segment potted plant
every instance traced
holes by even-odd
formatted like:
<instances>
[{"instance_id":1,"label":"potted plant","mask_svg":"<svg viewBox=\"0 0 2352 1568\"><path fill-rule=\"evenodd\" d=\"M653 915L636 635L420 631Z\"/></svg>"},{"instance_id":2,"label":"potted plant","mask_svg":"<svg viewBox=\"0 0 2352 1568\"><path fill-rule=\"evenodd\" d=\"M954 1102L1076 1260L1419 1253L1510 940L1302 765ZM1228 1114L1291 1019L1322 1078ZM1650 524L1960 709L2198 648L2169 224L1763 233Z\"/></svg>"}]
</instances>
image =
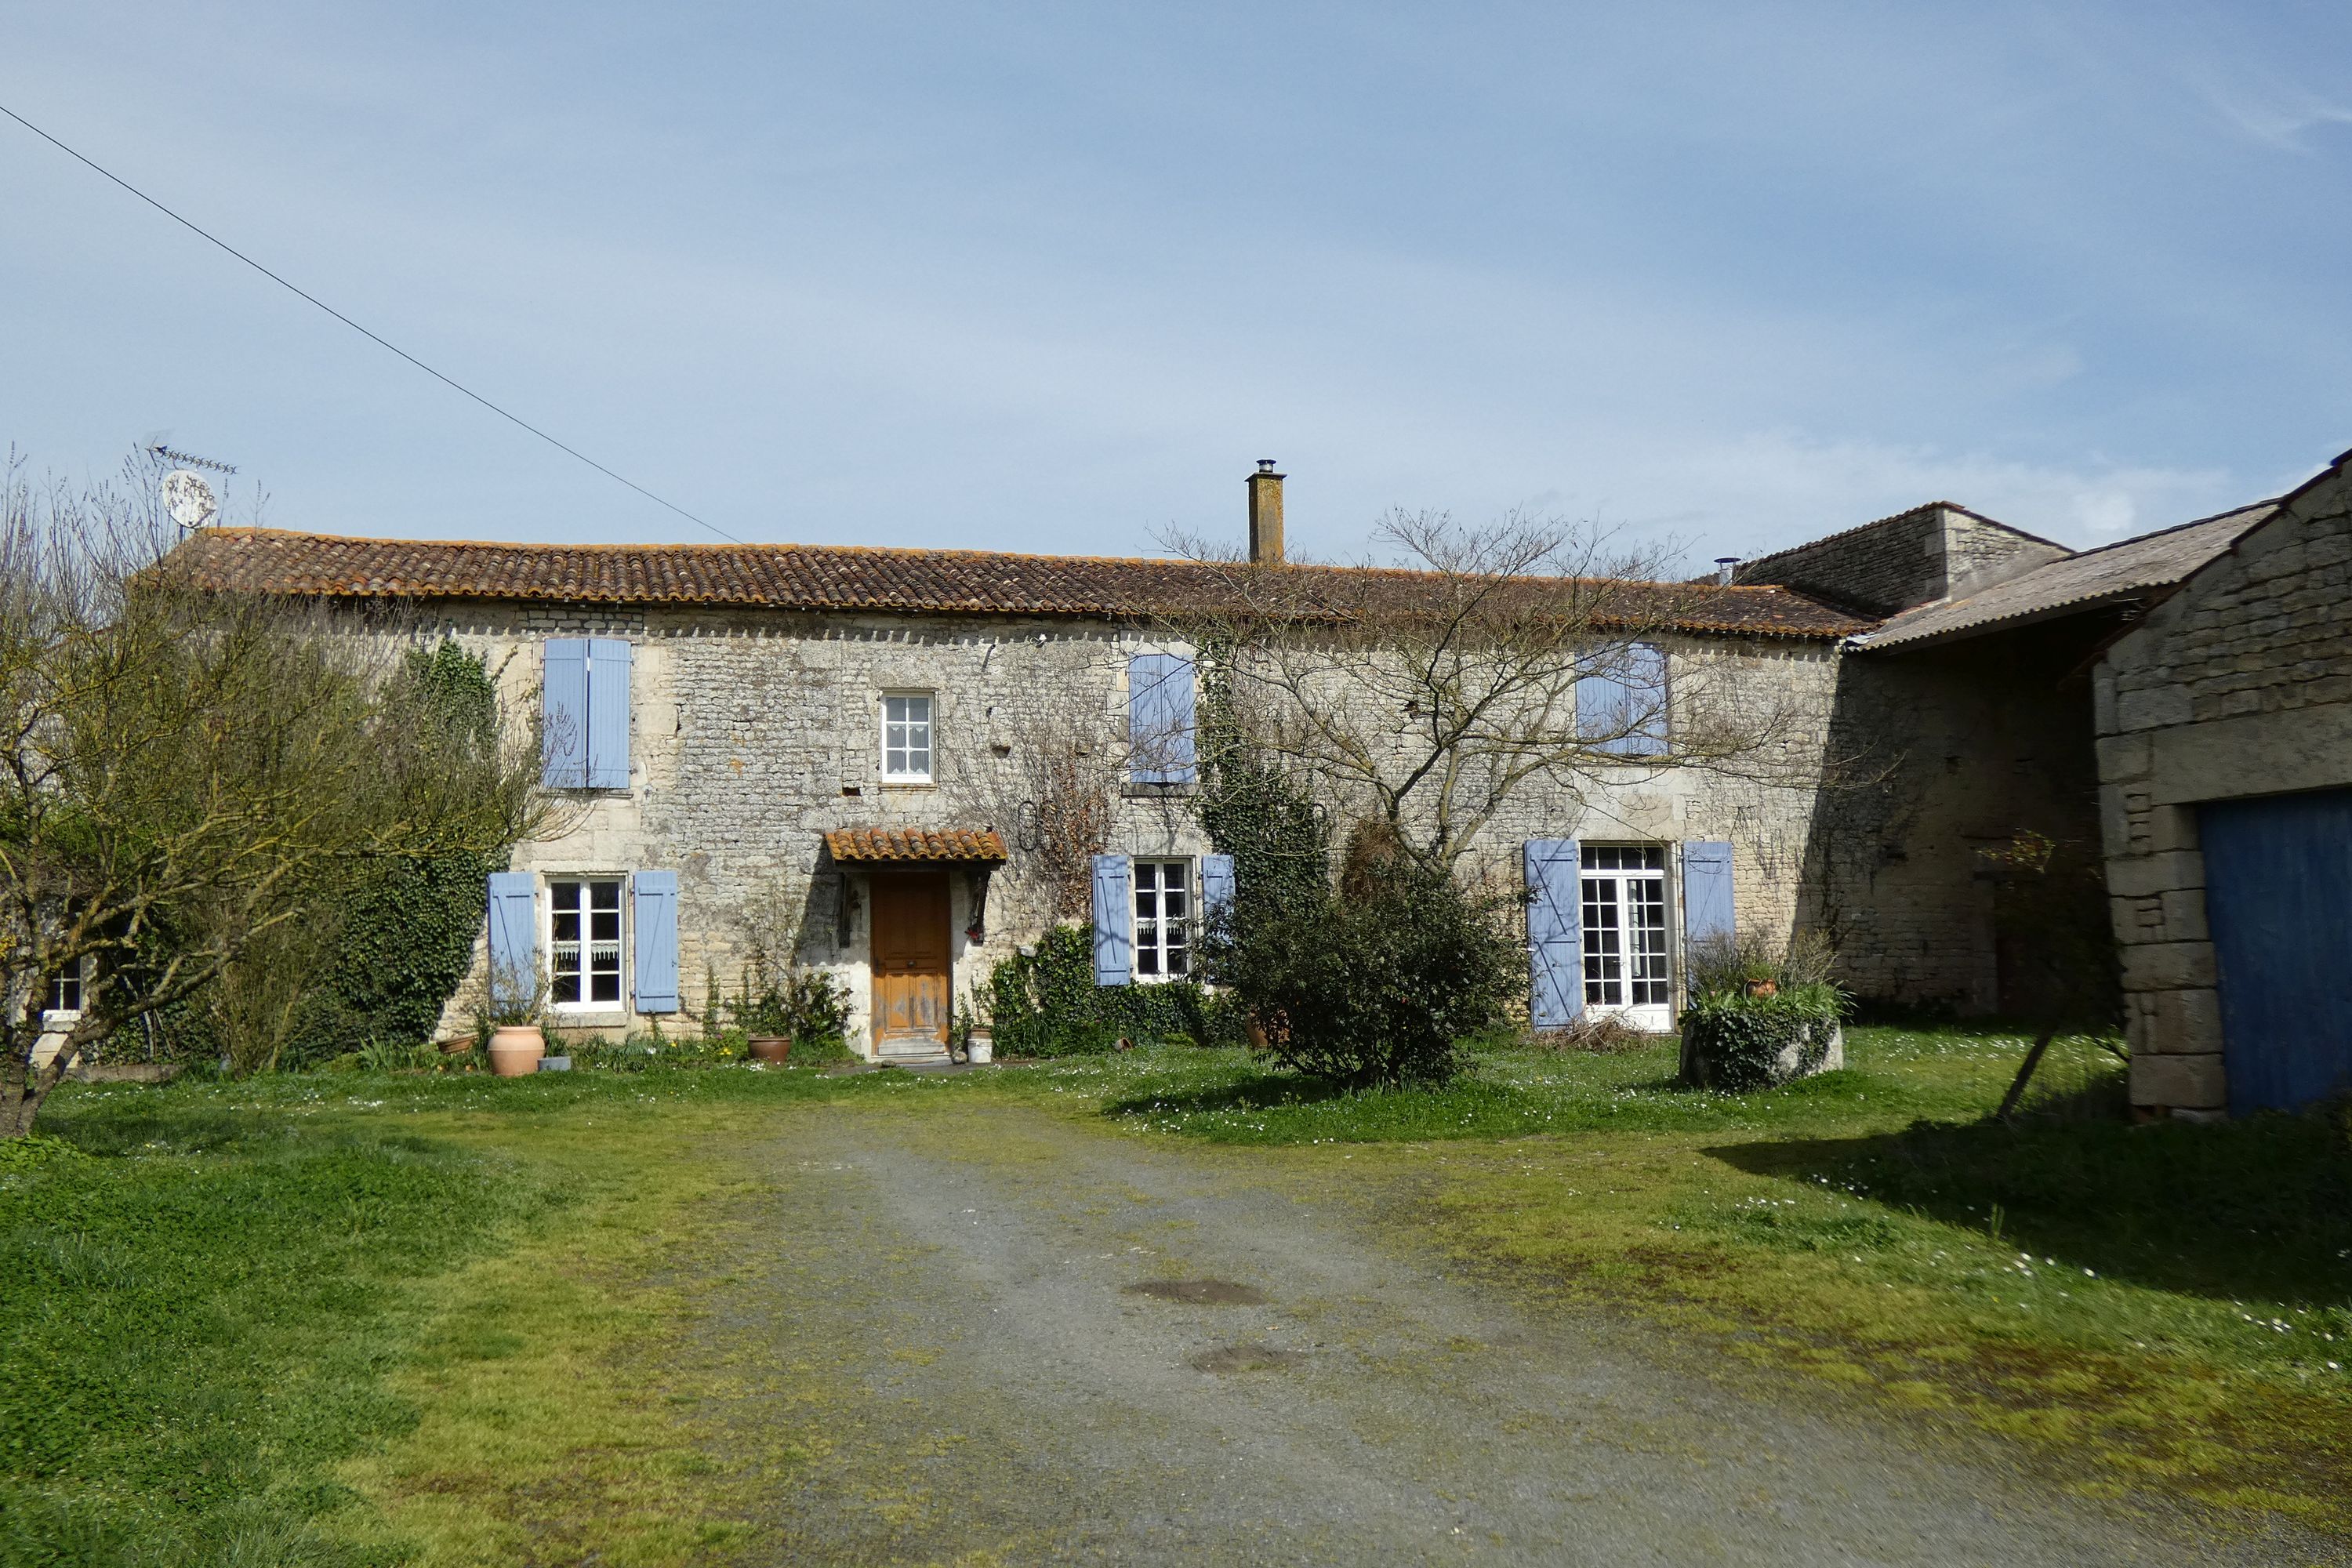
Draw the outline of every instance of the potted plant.
<instances>
[{"instance_id":1,"label":"potted plant","mask_svg":"<svg viewBox=\"0 0 2352 1568\"><path fill-rule=\"evenodd\" d=\"M787 1060L793 1040L793 1020L783 988L763 973L756 991L747 972L735 1000L728 1005L732 1023L745 1032L747 1055L758 1061L780 1064Z\"/></svg>"},{"instance_id":2,"label":"potted plant","mask_svg":"<svg viewBox=\"0 0 2352 1568\"><path fill-rule=\"evenodd\" d=\"M761 973L756 992L747 973L737 1000L729 1005L733 1023L748 1033L747 1050L754 1060L784 1063L795 1043L806 1050L826 1050L838 1046L845 1037L849 1019L849 991L823 970L791 968L778 973Z\"/></svg>"},{"instance_id":3,"label":"potted plant","mask_svg":"<svg viewBox=\"0 0 2352 1568\"><path fill-rule=\"evenodd\" d=\"M491 1026L487 1052L492 1072L500 1077L520 1077L533 1073L546 1053L544 1036L539 1018L544 994L544 984L509 972L494 978L488 1022Z\"/></svg>"},{"instance_id":4,"label":"potted plant","mask_svg":"<svg viewBox=\"0 0 2352 1568\"><path fill-rule=\"evenodd\" d=\"M1688 958L1689 1001L1682 1015L1681 1077L1691 1087L1735 1092L1768 1087L1843 1067L1843 1019L1848 998L1830 979L1834 958L1825 943L1809 935L1792 939L1785 954L1775 954L1762 940L1749 936L1696 948Z\"/></svg>"}]
</instances>

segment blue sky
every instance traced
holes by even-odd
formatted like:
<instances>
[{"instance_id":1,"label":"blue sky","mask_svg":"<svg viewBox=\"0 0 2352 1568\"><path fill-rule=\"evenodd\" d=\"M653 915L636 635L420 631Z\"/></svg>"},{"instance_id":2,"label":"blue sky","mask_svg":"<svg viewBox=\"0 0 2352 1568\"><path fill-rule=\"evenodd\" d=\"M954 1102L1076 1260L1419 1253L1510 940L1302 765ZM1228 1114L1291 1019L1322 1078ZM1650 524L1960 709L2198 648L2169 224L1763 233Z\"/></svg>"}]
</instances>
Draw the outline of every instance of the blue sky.
<instances>
[{"instance_id":1,"label":"blue sky","mask_svg":"<svg viewBox=\"0 0 2352 1568\"><path fill-rule=\"evenodd\" d=\"M1940 497L2080 545L2184 520L2287 487L2350 445L2352 7L1185 5L61 5L0 0L0 100L442 370L742 538L1139 554L1170 527L1239 536L1253 459L1283 461L1297 544L1349 555L1391 505L1482 519L1526 504L1715 553L1751 554ZM497 420L0 121L0 437L50 470L101 474L148 431L241 466L235 507L268 489L265 522L333 531L530 540L695 540L708 535Z\"/></svg>"}]
</instances>

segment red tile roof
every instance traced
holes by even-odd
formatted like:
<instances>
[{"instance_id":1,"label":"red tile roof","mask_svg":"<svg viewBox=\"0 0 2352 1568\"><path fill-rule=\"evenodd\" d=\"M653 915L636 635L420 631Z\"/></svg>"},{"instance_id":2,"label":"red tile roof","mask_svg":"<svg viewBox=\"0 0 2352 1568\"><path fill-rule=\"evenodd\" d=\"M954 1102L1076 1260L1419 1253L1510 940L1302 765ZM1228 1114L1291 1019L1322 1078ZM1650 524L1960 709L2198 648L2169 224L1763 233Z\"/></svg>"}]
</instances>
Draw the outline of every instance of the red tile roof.
<instances>
[{"instance_id":1,"label":"red tile roof","mask_svg":"<svg viewBox=\"0 0 2352 1568\"><path fill-rule=\"evenodd\" d=\"M1229 595L1236 567L1184 561L795 544L710 545L560 545L354 538L265 529L199 530L173 552L201 585L226 591L329 598L453 598L574 603L768 607L796 610L1133 618L1168 613ZM1787 587L1637 583L1588 583L1624 610L1596 620L1675 626L1692 632L1835 639L1876 624ZM1298 603L1355 601L1368 583L1409 595L1428 574L1349 567L1299 566L1283 570ZM1318 582L1348 589L1331 595L1313 592Z\"/></svg>"},{"instance_id":2,"label":"red tile roof","mask_svg":"<svg viewBox=\"0 0 2352 1568\"><path fill-rule=\"evenodd\" d=\"M824 840L834 860L847 862L921 861L1004 861L1007 858L1003 838L995 829L852 828L825 832Z\"/></svg>"}]
</instances>

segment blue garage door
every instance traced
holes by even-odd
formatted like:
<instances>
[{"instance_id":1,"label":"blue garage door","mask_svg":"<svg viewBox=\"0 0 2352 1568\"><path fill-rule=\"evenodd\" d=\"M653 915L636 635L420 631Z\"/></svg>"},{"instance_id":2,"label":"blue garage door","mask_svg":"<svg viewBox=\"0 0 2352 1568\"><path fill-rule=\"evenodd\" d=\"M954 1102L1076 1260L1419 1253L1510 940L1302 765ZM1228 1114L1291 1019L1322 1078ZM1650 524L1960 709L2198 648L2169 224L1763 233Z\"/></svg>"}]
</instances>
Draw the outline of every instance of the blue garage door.
<instances>
[{"instance_id":1,"label":"blue garage door","mask_svg":"<svg viewBox=\"0 0 2352 1568\"><path fill-rule=\"evenodd\" d=\"M2200 830L2206 865L2208 913L2219 962L2229 1094L2233 1114L2263 1108L2295 1109L2352 1086L2352 789L2211 804L2200 808Z\"/></svg>"}]
</instances>

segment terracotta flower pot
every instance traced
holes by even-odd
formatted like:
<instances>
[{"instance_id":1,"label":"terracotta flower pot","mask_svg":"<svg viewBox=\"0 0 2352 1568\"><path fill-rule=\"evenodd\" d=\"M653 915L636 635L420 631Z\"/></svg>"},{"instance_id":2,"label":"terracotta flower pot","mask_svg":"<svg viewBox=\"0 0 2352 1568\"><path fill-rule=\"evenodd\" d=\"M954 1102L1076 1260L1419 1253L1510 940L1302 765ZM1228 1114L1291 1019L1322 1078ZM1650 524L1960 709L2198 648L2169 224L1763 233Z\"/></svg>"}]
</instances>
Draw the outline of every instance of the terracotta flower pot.
<instances>
[{"instance_id":1,"label":"terracotta flower pot","mask_svg":"<svg viewBox=\"0 0 2352 1568\"><path fill-rule=\"evenodd\" d=\"M759 1061L781 1064L787 1060L793 1042L791 1036L753 1036L749 1037L748 1046L751 1058Z\"/></svg>"},{"instance_id":2,"label":"terracotta flower pot","mask_svg":"<svg viewBox=\"0 0 2352 1568\"><path fill-rule=\"evenodd\" d=\"M492 1071L499 1077L518 1077L534 1073L539 1061L545 1054L543 1035L537 1025L501 1026L493 1032L488 1050Z\"/></svg>"}]
</instances>

